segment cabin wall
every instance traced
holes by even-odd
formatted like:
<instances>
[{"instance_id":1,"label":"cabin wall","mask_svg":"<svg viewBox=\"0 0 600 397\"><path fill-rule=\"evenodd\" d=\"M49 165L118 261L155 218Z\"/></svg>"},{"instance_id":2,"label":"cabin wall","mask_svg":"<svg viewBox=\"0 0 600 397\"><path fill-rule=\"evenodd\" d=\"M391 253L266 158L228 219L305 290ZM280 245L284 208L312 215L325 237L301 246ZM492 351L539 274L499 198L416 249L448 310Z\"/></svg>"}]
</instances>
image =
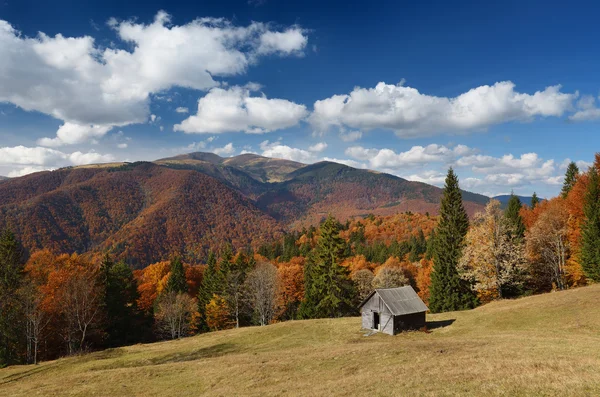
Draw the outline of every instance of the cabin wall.
<instances>
[{"instance_id":1,"label":"cabin wall","mask_svg":"<svg viewBox=\"0 0 600 397\"><path fill-rule=\"evenodd\" d=\"M388 313L382 313L381 316L380 320L381 326L381 332L391 335L394 335L394 316Z\"/></svg>"}]
</instances>

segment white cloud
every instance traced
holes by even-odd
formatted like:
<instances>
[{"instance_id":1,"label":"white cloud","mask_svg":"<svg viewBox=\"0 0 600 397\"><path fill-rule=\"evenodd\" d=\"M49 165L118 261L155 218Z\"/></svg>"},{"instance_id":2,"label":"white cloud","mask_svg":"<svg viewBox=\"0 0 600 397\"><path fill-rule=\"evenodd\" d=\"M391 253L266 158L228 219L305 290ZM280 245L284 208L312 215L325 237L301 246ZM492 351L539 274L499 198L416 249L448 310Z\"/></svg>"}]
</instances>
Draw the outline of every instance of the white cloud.
<instances>
[{"instance_id":1,"label":"white cloud","mask_svg":"<svg viewBox=\"0 0 600 397\"><path fill-rule=\"evenodd\" d=\"M116 146L120 149L124 149L128 148L128 144L126 143L120 143Z\"/></svg>"},{"instance_id":2,"label":"white cloud","mask_svg":"<svg viewBox=\"0 0 600 397\"><path fill-rule=\"evenodd\" d=\"M177 113L189 113L189 109L186 107L177 107L176 110Z\"/></svg>"},{"instance_id":3,"label":"white cloud","mask_svg":"<svg viewBox=\"0 0 600 397\"><path fill-rule=\"evenodd\" d=\"M263 156L268 157L285 159L305 163L311 163L316 161L315 154L309 151L284 145L280 142L274 142L264 141L259 145Z\"/></svg>"},{"instance_id":4,"label":"white cloud","mask_svg":"<svg viewBox=\"0 0 600 397\"><path fill-rule=\"evenodd\" d=\"M230 155L234 153L236 149L235 148L233 145L233 143L229 143L223 147L219 148L215 148L211 151L214 153L218 155Z\"/></svg>"},{"instance_id":5,"label":"white cloud","mask_svg":"<svg viewBox=\"0 0 600 397\"><path fill-rule=\"evenodd\" d=\"M283 32L276 32L268 31L261 34L259 41L258 54L274 54L287 55L296 54L301 55L307 43L308 39L304 30L298 27L292 27Z\"/></svg>"},{"instance_id":6,"label":"white cloud","mask_svg":"<svg viewBox=\"0 0 600 397\"><path fill-rule=\"evenodd\" d=\"M39 166L27 166L21 168L10 171L7 176L11 178L18 177L26 175L37 172L46 171L50 171L54 169L54 168L43 167Z\"/></svg>"},{"instance_id":7,"label":"white cloud","mask_svg":"<svg viewBox=\"0 0 600 397\"><path fill-rule=\"evenodd\" d=\"M362 138L362 132L358 131L352 131L346 132L344 131L340 131L339 135L342 141L347 142L353 142Z\"/></svg>"},{"instance_id":8,"label":"white cloud","mask_svg":"<svg viewBox=\"0 0 600 397\"><path fill-rule=\"evenodd\" d=\"M174 131L182 131L186 133L221 133L242 131L248 133L265 133L275 130L289 128L299 123L307 114L306 107L283 99L268 99L264 96L258 97L250 97L251 88L235 86L227 89L219 88L214 88L205 96L199 99L197 114L189 117L180 124L174 126Z\"/></svg>"},{"instance_id":9,"label":"white cloud","mask_svg":"<svg viewBox=\"0 0 600 397\"><path fill-rule=\"evenodd\" d=\"M431 144L427 146L414 146L407 151L398 153L390 149L366 149L360 146L355 146L347 148L345 154L359 160L368 161L371 168L378 169L395 169L405 167L410 167L435 162L444 162L448 163L454 161L457 157L474 152L474 150L464 145L458 145L452 148L443 145Z\"/></svg>"},{"instance_id":10,"label":"white cloud","mask_svg":"<svg viewBox=\"0 0 600 397\"><path fill-rule=\"evenodd\" d=\"M341 159L325 157L324 156L323 160L337 163L349 166L350 167L356 168L363 169L367 168L366 164L354 160L346 159Z\"/></svg>"},{"instance_id":11,"label":"white cloud","mask_svg":"<svg viewBox=\"0 0 600 397\"><path fill-rule=\"evenodd\" d=\"M310 146L308 150L312 152L321 152L325 150L328 146L327 143L323 142L320 142L316 144L311 146Z\"/></svg>"},{"instance_id":12,"label":"white cloud","mask_svg":"<svg viewBox=\"0 0 600 397\"><path fill-rule=\"evenodd\" d=\"M53 169L71 165L80 165L105 162L111 162L115 160L114 156L110 154L102 154L92 151L84 153L79 151L71 153L65 153L61 151L44 147L34 147L17 146L13 147L0 147L0 166L7 166L12 168L8 176L19 176L34 172Z\"/></svg>"},{"instance_id":13,"label":"white cloud","mask_svg":"<svg viewBox=\"0 0 600 397\"><path fill-rule=\"evenodd\" d=\"M552 86L532 94L519 93L514 90L515 85L510 80L489 86L480 86L453 98L429 96L421 93L416 89L401 85L391 85L381 82L374 88L355 88L349 95L335 95L329 98L315 102L314 111L309 120L317 131L323 132L334 126L364 130L381 129L391 130L401 137L430 136L445 133L466 133L476 130L482 130L496 124L513 121L528 121L538 117L560 116L573 108L573 102L579 93L568 94L560 92L560 86Z\"/></svg>"},{"instance_id":14,"label":"white cloud","mask_svg":"<svg viewBox=\"0 0 600 397\"><path fill-rule=\"evenodd\" d=\"M581 98L577 103L578 111L569 117L570 120L575 122L588 121L600 119L600 109L596 107L596 99L592 96L586 95Z\"/></svg>"},{"instance_id":15,"label":"white cloud","mask_svg":"<svg viewBox=\"0 0 600 397\"><path fill-rule=\"evenodd\" d=\"M272 54L283 55L298 54L306 45L306 33L300 27L292 27L280 32L272 31L268 25L254 22L247 26L239 27L224 19L200 18L183 25L172 25L168 14L161 11L150 24L111 19L108 24L115 32L119 40L115 46L104 48L97 45L91 36L65 37L60 34L51 37L40 32L36 38L25 37L6 21L0 20L0 102L8 102L28 111L39 111L64 122L55 139L45 139L41 143L55 146L75 143L102 136L113 127L145 122L149 116L150 94L165 91L173 87L182 87L204 91L220 84L218 78L243 74L261 55Z\"/></svg>"}]
</instances>

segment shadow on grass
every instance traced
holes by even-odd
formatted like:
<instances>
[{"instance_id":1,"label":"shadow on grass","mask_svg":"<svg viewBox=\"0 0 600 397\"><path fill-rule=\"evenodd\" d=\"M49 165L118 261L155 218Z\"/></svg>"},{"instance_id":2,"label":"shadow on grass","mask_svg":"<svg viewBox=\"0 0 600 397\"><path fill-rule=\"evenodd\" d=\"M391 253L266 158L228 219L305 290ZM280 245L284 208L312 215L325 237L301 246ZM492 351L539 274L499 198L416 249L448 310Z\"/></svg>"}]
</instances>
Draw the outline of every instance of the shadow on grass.
<instances>
[{"instance_id":1,"label":"shadow on grass","mask_svg":"<svg viewBox=\"0 0 600 397\"><path fill-rule=\"evenodd\" d=\"M431 330L439 328L443 328L452 325L455 321L455 319L448 319L450 320L432 321L428 321L426 324L427 330Z\"/></svg>"},{"instance_id":2,"label":"shadow on grass","mask_svg":"<svg viewBox=\"0 0 600 397\"><path fill-rule=\"evenodd\" d=\"M209 358L219 357L239 351L239 349L233 343L223 343L219 344L182 353L175 353L153 358L149 360L152 365L157 365L180 362L192 361Z\"/></svg>"},{"instance_id":3,"label":"shadow on grass","mask_svg":"<svg viewBox=\"0 0 600 397\"><path fill-rule=\"evenodd\" d=\"M118 357L113 361L94 366L94 370L103 370L123 368L130 368L168 364L172 363L193 361L210 358L219 357L240 351L238 347L231 343L222 343L211 346L193 350L156 356L148 358L133 360L122 360ZM100 356L96 359L102 359Z\"/></svg>"},{"instance_id":4,"label":"shadow on grass","mask_svg":"<svg viewBox=\"0 0 600 397\"><path fill-rule=\"evenodd\" d=\"M36 366L28 370L21 372L8 376L0 381L0 385L2 385L18 381L27 377L41 373L46 371L51 368L48 366L40 367L42 366Z\"/></svg>"}]
</instances>

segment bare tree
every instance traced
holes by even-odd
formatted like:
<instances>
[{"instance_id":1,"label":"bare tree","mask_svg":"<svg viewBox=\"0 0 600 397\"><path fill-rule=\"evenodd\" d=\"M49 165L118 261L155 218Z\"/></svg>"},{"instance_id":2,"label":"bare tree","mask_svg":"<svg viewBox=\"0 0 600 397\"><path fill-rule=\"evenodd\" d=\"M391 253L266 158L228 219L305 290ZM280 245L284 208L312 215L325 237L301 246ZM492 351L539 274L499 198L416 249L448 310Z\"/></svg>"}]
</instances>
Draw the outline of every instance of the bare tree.
<instances>
[{"instance_id":1,"label":"bare tree","mask_svg":"<svg viewBox=\"0 0 600 397\"><path fill-rule=\"evenodd\" d=\"M384 266L380 269L375 277L372 282L373 288L394 288L404 286L409 284L409 280L405 275L403 270L401 268Z\"/></svg>"},{"instance_id":2,"label":"bare tree","mask_svg":"<svg viewBox=\"0 0 600 397\"><path fill-rule=\"evenodd\" d=\"M19 290L19 295L23 309L26 325L27 353L27 362L37 364L38 348L43 336L43 331L50 321L50 316L42 307L43 296L40 293L38 287L31 283L27 283Z\"/></svg>"},{"instance_id":3,"label":"bare tree","mask_svg":"<svg viewBox=\"0 0 600 397\"><path fill-rule=\"evenodd\" d=\"M565 266L569 253L568 226L569 215L567 209L558 201L554 202L550 202L547 209L541 214L527 235L527 251L531 258L537 263L538 267L541 271L549 276L551 282L555 284L557 288L561 290L565 288Z\"/></svg>"},{"instance_id":4,"label":"bare tree","mask_svg":"<svg viewBox=\"0 0 600 397\"><path fill-rule=\"evenodd\" d=\"M362 301L373 291L373 284L374 274L368 269L361 269L356 272L352 275L352 279L355 283L358 294L359 300Z\"/></svg>"},{"instance_id":5,"label":"bare tree","mask_svg":"<svg viewBox=\"0 0 600 397\"><path fill-rule=\"evenodd\" d=\"M102 292L98 280L98 269L91 266L76 266L69 269L58 293L59 304L66 321L66 332L64 336L67 341L70 355L74 352L77 344L80 351L84 351L86 338L91 328L98 322L101 305Z\"/></svg>"},{"instance_id":6,"label":"bare tree","mask_svg":"<svg viewBox=\"0 0 600 397\"><path fill-rule=\"evenodd\" d=\"M226 299L231 311L231 313L234 317L235 321L235 327L239 328L240 320L239 322L241 308L242 308L245 285L244 283L245 279L245 273L239 270L235 270L228 273L226 277Z\"/></svg>"},{"instance_id":7,"label":"bare tree","mask_svg":"<svg viewBox=\"0 0 600 397\"><path fill-rule=\"evenodd\" d=\"M173 339L180 338L187 335L191 325L194 314L196 311L196 301L185 293L168 292L159 298L155 318L157 322L157 326L160 332L169 336Z\"/></svg>"},{"instance_id":8,"label":"bare tree","mask_svg":"<svg viewBox=\"0 0 600 397\"><path fill-rule=\"evenodd\" d=\"M259 318L261 326L269 324L275 315L277 304L278 280L276 267L268 262L262 262L257 265L255 269L250 272L246 280L247 294L248 302Z\"/></svg>"}]
</instances>

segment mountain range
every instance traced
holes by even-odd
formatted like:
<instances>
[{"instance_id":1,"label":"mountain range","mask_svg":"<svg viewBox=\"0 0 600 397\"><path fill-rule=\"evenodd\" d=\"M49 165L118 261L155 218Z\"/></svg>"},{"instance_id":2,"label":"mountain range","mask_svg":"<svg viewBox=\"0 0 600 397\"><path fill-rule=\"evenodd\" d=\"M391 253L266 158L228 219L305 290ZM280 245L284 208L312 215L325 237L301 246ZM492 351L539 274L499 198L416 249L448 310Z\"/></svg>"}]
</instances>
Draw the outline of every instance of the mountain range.
<instances>
[{"instance_id":1,"label":"mountain range","mask_svg":"<svg viewBox=\"0 0 600 397\"><path fill-rule=\"evenodd\" d=\"M40 172L17 178L11 178L0 183L0 227L9 227L16 233L28 251L45 248L55 252L109 252L137 267L168 258L173 253L182 254L187 261L203 261L209 249L217 249L227 242L237 248L252 247L279 237L287 230L316 225L330 213L342 221L370 214L387 215L407 211L436 214L442 193L440 188L369 170L357 169L333 162L321 162L309 165L287 160L268 158L252 154L223 158L211 153L192 153L148 162L100 164ZM489 197L463 191L463 201L470 215L484 207Z\"/></svg>"}]
</instances>

